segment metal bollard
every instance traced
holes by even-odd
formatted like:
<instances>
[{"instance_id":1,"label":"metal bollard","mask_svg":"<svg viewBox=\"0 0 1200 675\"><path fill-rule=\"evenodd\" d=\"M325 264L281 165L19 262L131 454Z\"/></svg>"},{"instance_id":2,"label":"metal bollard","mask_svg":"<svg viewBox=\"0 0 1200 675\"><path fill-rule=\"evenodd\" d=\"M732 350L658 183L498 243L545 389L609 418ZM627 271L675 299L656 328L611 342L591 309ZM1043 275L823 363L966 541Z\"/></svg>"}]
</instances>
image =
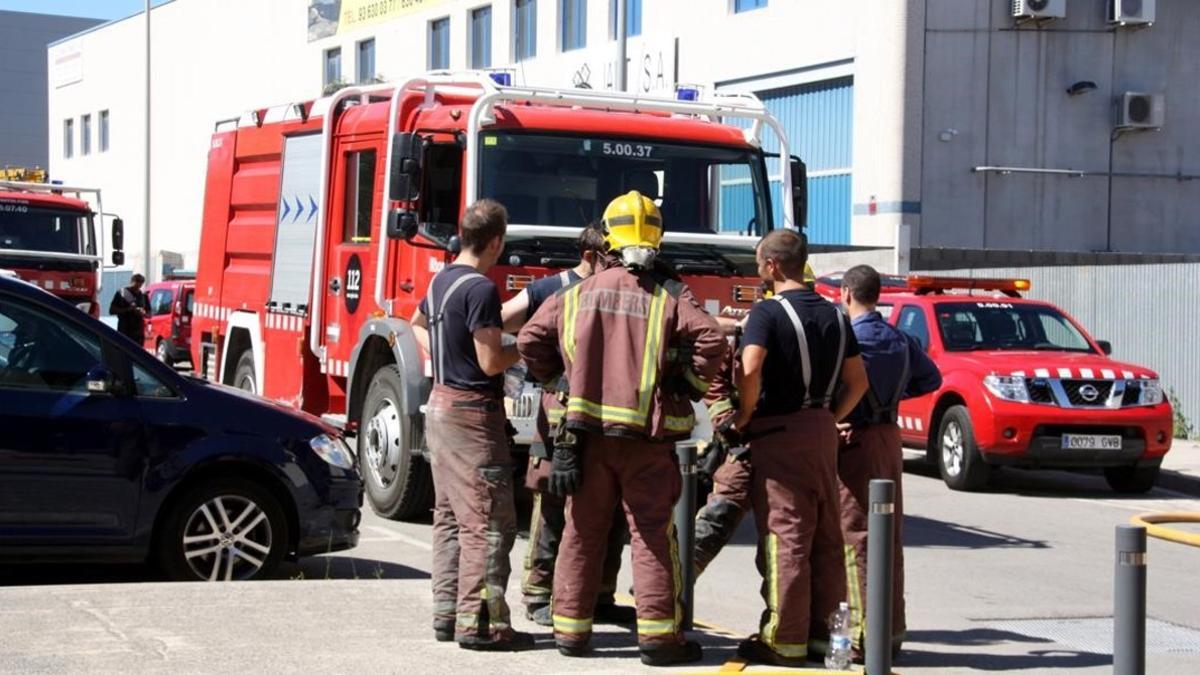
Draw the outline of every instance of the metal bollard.
<instances>
[{"instance_id":1,"label":"metal bollard","mask_svg":"<svg viewBox=\"0 0 1200 675\"><path fill-rule=\"evenodd\" d=\"M697 497L697 476L696 472L697 446L694 441L676 443L676 452L682 480L681 495L674 508L674 521L677 547L679 552L682 587L680 594L683 613L681 630L691 630L693 621L695 572L694 553L696 501Z\"/></svg>"},{"instance_id":2,"label":"metal bollard","mask_svg":"<svg viewBox=\"0 0 1200 675\"><path fill-rule=\"evenodd\" d=\"M895 483L890 480L871 480L869 486L870 511L868 517L866 634L865 673L872 675L887 675L891 672L892 646L892 618L894 538L894 521Z\"/></svg>"},{"instance_id":3,"label":"metal bollard","mask_svg":"<svg viewBox=\"0 0 1200 675\"><path fill-rule=\"evenodd\" d=\"M1114 675L1144 675L1146 671L1145 649L1146 645L1146 605L1147 571L1146 565L1147 537L1146 529L1140 526L1120 525L1116 527L1116 553L1114 583L1114 602L1113 669Z\"/></svg>"}]
</instances>

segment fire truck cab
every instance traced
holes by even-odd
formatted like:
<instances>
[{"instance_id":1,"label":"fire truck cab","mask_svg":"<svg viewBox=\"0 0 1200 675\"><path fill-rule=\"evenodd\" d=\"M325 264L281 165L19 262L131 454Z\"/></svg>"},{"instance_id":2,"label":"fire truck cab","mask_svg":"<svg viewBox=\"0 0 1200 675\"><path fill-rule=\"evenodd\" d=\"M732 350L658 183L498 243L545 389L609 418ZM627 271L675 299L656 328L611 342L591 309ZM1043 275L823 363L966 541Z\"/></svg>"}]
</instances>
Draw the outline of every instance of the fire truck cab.
<instances>
[{"instance_id":1,"label":"fire truck cab","mask_svg":"<svg viewBox=\"0 0 1200 675\"><path fill-rule=\"evenodd\" d=\"M104 215L99 190L33 181L0 180L0 267L10 271L16 276L70 302L95 318L100 312L103 224ZM112 217L113 265L123 264L123 223L120 218ZM45 174L39 171L19 174L22 178L43 179ZM10 169L5 169L4 175L19 175ZM100 238L96 232L97 220L100 225ZM96 210L88 203L88 198L96 204Z\"/></svg>"},{"instance_id":2,"label":"fire truck cab","mask_svg":"<svg viewBox=\"0 0 1200 675\"><path fill-rule=\"evenodd\" d=\"M782 225L796 226L793 213L805 213L804 165L788 155L785 133L756 98L743 96L701 99L689 90L672 99L583 90L511 86L507 73L437 72L401 84L345 88L326 98L256 111L217 125L210 149L193 327L193 361L201 375L331 419L357 435L359 459L371 507L387 517L405 517L427 510L433 490L424 456L422 407L430 391L430 363L413 338L409 320L432 278L458 252L457 225L463 208L480 197L494 197L508 208L510 223L502 263L490 272L505 300L531 280L577 264L575 240L581 227L600 216L609 199L635 188L659 202L667 229L662 252L710 312L748 307L759 293L753 246L776 223L769 192L777 182ZM527 392L511 402L510 418L519 426L532 424L536 398ZM763 127L771 127L781 142L779 155L763 153Z\"/></svg>"}]
</instances>

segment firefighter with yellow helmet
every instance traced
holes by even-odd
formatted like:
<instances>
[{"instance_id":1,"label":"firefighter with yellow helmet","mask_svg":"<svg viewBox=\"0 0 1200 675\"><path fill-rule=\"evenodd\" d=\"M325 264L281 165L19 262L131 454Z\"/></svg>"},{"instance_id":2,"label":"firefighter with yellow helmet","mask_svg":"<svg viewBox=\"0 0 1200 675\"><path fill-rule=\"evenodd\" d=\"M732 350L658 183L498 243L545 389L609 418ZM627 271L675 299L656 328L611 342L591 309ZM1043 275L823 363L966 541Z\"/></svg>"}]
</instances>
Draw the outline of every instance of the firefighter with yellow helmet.
<instances>
[{"instance_id":1,"label":"firefighter with yellow helmet","mask_svg":"<svg viewBox=\"0 0 1200 675\"><path fill-rule=\"evenodd\" d=\"M672 509L682 487L673 452L674 441L689 438L694 423L692 401L704 396L727 348L716 321L701 308L683 283L658 271L654 263L663 235L662 217L654 202L634 190L613 200L604 211L603 224L607 255L600 271L548 298L520 332L517 346L532 375L541 382L563 378L567 409L553 441L550 490L568 496L566 523L555 573L553 616L556 645L564 656L587 655L606 537L616 505L620 502L630 527L634 583L637 589L637 634L642 663L659 666L696 661L702 656L699 644L684 639L681 624L679 557L673 532Z\"/></svg>"}]
</instances>

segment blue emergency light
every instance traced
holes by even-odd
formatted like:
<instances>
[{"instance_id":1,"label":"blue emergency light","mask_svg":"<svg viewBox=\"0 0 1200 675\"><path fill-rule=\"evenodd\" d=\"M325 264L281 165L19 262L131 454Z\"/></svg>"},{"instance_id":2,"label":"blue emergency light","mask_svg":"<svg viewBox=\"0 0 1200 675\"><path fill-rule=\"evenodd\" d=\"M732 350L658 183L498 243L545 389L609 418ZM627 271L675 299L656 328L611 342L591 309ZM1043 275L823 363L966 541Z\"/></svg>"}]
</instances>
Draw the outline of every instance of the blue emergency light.
<instances>
[{"instance_id":1,"label":"blue emergency light","mask_svg":"<svg viewBox=\"0 0 1200 675\"><path fill-rule=\"evenodd\" d=\"M492 72L488 74L492 80L498 85L507 87L512 85L512 74L508 72Z\"/></svg>"},{"instance_id":2,"label":"blue emergency light","mask_svg":"<svg viewBox=\"0 0 1200 675\"><path fill-rule=\"evenodd\" d=\"M695 88L685 87L681 87L676 89L676 100L693 102L699 100L699 90Z\"/></svg>"}]
</instances>

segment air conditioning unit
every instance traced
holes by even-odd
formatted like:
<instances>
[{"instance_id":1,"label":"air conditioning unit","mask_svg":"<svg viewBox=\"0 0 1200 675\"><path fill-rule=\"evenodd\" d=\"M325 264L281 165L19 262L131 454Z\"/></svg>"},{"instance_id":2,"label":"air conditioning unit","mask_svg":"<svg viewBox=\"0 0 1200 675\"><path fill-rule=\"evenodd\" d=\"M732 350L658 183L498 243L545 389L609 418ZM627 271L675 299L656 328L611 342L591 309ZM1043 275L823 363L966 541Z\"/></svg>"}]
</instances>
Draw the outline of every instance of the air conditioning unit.
<instances>
[{"instance_id":1,"label":"air conditioning unit","mask_svg":"<svg viewBox=\"0 0 1200 675\"><path fill-rule=\"evenodd\" d=\"M1109 0L1109 11L1108 20L1110 24L1127 25L1150 25L1155 21L1156 0Z\"/></svg>"},{"instance_id":2,"label":"air conditioning unit","mask_svg":"<svg viewBox=\"0 0 1200 675\"><path fill-rule=\"evenodd\" d=\"M1163 126L1165 113L1165 96L1161 94L1154 94L1134 92L1125 92L1118 101L1119 108L1117 127L1124 129L1156 129Z\"/></svg>"},{"instance_id":3,"label":"air conditioning unit","mask_svg":"<svg viewBox=\"0 0 1200 675\"><path fill-rule=\"evenodd\" d=\"M1012 0L1012 16L1021 19L1035 19L1066 18L1066 0Z\"/></svg>"}]
</instances>

